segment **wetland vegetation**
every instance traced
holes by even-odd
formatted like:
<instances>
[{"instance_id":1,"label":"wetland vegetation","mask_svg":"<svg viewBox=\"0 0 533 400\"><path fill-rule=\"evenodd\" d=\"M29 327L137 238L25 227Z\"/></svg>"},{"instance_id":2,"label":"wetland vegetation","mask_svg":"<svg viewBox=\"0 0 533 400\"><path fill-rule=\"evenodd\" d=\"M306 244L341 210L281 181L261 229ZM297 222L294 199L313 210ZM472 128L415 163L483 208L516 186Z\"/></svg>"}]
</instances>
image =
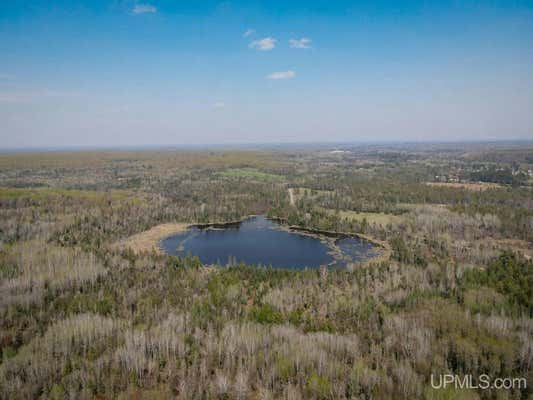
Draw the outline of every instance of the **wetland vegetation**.
<instances>
[{"instance_id":1,"label":"wetland vegetation","mask_svg":"<svg viewBox=\"0 0 533 400\"><path fill-rule=\"evenodd\" d=\"M533 148L530 143L498 144L359 145L343 147L341 153L325 147L200 151L170 150L17 153L0 153L0 399L167 399L527 399L531 394L533 355L533 192L532 188ZM280 230L260 230L266 237L241 230L193 229L200 235L189 239L175 257L161 251L153 244L175 233L165 244L176 250L189 233L177 233L188 226L238 221L252 214L280 219L285 228L359 235L383 246L381 255L350 268L290 269L313 261L316 266L330 261L329 247L315 238ZM434 390L429 383L432 372L527 378L528 387L509 390ZM298 241L304 261L283 259L284 269L249 267L255 260L240 256L218 269L206 266L241 240L253 240L251 255L265 249L264 255L277 257L291 241ZM359 253L349 240L336 242L345 255L356 257ZM222 248L213 250L202 246L203 236L216 237ZM278 243L270 234L283 235Z\"/></svg>"}]
</instances>

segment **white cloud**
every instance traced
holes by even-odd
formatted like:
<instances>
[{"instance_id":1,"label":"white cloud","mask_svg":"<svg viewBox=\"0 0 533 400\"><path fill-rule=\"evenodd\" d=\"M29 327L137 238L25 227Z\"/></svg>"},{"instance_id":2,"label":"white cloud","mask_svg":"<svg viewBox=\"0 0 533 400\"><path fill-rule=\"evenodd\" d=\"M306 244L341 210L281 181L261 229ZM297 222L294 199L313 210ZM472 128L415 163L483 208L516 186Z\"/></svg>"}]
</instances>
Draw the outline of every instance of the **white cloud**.
<instances>
[{"instance_id":1,"label":"white cloud","mask_svg":"<svg viewBox=\"0 0 533 400\"><path fill-rule=\"evenodd\" d=\"M136 14L151 13L155 13L157 12L157 8L155 6L148 4L136 4L132 10L133 13Z\"/></svg>"},{"instance_id":2,"label":"white cloud","mask_svg":"<svg viewBox=\"0 0 533 400\"><path fill-rule=\"evenodd\" d=\"M218 109L223 108L225 107L225 103L223 102L216 102L213 104L213 108Z\"/></svg>"},{"instance_id":3,"label":"white cloud","mask_svg":"<svg viewBox=\"0 0 533 400\"><path fill-rule=\"evenodd\" d=\"M290 39L289 42L291 48L303 49L307 49L311 48L310 43L311 45L312 40L308 38L302 38L300 39Z\"/></svg>"},{"instance_id":4,"label":"white cloud","mask_svg":"<svg viewBox=\"0 0 533 400\"><path fill-rule=\"evenodd\" d=\"M258 50L265 51L272 50L275 46L277 40L271 37L267 37L262 39L253 41L249 45L250 48L253 48Z\"/></svg>"},{"instance_id":5,"label":"white cloud","mask_svg":"<svg viewBox=\"0 0 533 400\"><path fill-rule=\"evenodd\" d=\"M286 71L276 72L270 74L266 76L266 79L276 80L283 79L290 79L295 77L296 75L294 71L290 70Z\"/></svg>"},{"instance_id":6,"label":"white cloud","mask_svg":"<svg viewBox=\"0 0 533 400\"><path fill-rule=\"evenodd\" d=\"M247 30L243 33L243 37L245 37L245 38L250 36L254 34L255 32L255 30L253 29L249 29Z\"/></svg>"}]
</instances>

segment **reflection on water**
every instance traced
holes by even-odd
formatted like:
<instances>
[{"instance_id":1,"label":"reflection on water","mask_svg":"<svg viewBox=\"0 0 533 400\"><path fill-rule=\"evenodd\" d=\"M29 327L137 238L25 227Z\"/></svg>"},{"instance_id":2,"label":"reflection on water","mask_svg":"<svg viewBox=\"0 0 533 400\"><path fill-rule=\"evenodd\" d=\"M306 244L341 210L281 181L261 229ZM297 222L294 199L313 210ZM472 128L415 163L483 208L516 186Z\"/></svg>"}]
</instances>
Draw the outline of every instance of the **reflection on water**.
<instances>
[{"instance_id":1,"label":"reflection on water","mask_svg":"<svg viewBox=\"0 0 533 400\"><path fill-rule=\"evenodd\" d=\"M333 267L343 267L350 263L363 260L373 255L373 246L369 243L356 238L342 238L337 241L337 247L341 249L342 255L337 254L333 257L332 246L326 242L314 237L281 230L278 224L260 215L246 220L241 223L224 228L218 228L214 229L193 227L187 231L170 237L162 241L162 248L168 254L184 256L189 253L199 257L203 264L219 264L223 265L242 261L250 265L258 265L292 269L317 268L323 265L329 265Z\"/></svg>"}]
</instances>

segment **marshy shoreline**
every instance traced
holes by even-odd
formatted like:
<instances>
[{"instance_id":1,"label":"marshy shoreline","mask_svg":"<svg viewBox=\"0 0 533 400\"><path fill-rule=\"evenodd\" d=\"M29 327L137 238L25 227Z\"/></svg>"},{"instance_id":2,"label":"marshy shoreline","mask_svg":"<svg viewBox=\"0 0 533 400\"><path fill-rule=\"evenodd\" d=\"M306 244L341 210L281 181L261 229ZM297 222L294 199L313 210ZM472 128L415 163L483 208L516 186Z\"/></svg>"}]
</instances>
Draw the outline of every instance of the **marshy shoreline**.
<instances>
[{"instance_id":1,"label":"marshy shoreline","mask_svg":"<svg viewBox=\"0 0 533 400\"><path fill-rule=\"evenodd\" d=\"M165 239L193 228L205 230L222 230L226 229L237 228L244 222L249 219L257 217L257 215L248 215L238 220L203 223L168 223L157 225L143 232L141 232L119 242L115 246L122 249L129 248L137 253L148 252L154 251L160 254L167 254L163 248L162 243ZM389 259L391 252L390 247L387 242L380 241L364 234L349 232L340 232L301 227L294 225L289 225L286 219L274 216L270 217L265 216L266 219L277 223L279 229L296 234L313 237L327 245L330 250L328 253L334 260L327 266L331 266L343 258L343 253L337 244L340 240L348 238L356 238L372 244L376 250L376 254L358 262L352 264L365 267L371 264L385 261Z\"/></svg>"}]
</instances>

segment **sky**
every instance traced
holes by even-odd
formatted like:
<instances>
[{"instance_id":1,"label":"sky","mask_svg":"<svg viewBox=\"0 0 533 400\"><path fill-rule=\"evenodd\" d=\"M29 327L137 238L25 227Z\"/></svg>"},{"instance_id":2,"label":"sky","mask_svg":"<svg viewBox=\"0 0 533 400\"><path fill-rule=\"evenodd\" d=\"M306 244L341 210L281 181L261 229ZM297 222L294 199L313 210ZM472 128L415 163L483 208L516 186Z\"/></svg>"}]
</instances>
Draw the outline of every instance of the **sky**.
<instances>
[{"instance_id":1,"label":"sky","mask_svg":"<svg viewBox=\"0 0 533 400\"><path fill-rule=\"evenodd\" d=\"M0 148L195 145L250 143L432 141L533 140L533 0L472 1L468 0L414 1L276 0L264 1L158 0L104 1L0 0Z\"/></svg>"}]
</instances>

